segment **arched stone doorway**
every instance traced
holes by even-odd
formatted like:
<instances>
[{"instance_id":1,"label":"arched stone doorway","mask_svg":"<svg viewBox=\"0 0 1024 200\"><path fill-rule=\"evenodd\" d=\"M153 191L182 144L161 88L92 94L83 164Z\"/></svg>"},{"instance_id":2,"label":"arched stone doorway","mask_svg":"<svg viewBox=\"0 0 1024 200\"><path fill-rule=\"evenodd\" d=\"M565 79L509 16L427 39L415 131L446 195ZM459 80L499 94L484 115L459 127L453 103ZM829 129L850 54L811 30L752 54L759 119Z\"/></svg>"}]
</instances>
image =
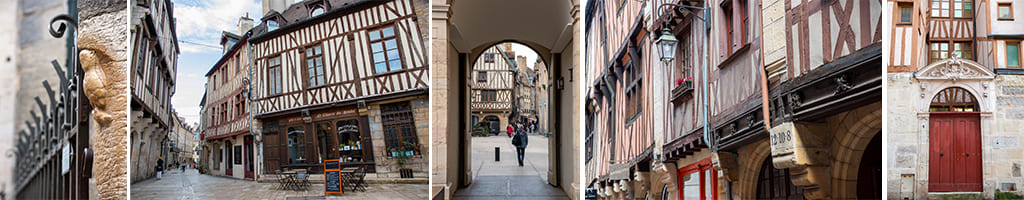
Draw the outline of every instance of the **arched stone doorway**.
<instances>
[{"instance_id":1,"label":"arched stone doorway","mask_svg":"<svg viewBox=\"0 0 1024 200\"><path fill-rule=\"evenodd\" d=\"M577 67L580 63L574 58L580 53L576 43L583 40L579 37L579 0L554 1L540 0L507 1L497 0L436 0L432 2L433 49L431 70L432 118L432 139L434 147L432 172L433 194L449 197L462 187L475 184L471 177L477 169L473 169L471 163L471 118L470 105L471 99L469 84L473 65L487 48L502 42L516 42L524 45L535 51L546 67L551 84L547 94L551 99L547 110L541 111L549 114L551 123L547 127L551 135L547 144L549 149L548 168L543 176L547 177L547 184L564 193L576 193L580 189L578 167L579 134L574 125L580 123L576 104L580 99L579 90L582 74ZM529 145L540 145L531 141Z\"/></svg>"},{"instance_id":2,"label":"arched stone doorway","mask_svg":"<svg viewBox=\"0 0 1024 200\"><path fill-rule=\"evenodd\" d=\"M929 192L982 192L982 167L981 125L977 100L968 90L958 87L950 87L940 91L932 98L929 108L930 115L929 120Z\"/></svg>"}]
</instances>

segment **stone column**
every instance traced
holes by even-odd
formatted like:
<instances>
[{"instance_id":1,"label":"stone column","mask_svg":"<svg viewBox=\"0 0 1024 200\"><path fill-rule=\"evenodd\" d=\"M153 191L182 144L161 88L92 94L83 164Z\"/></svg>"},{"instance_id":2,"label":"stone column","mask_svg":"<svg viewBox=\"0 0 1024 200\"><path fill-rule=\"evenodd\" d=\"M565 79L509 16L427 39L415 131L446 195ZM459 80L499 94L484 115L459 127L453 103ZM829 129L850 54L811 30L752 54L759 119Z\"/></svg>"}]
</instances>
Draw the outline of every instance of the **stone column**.
<instances>
[{"instance_id":1,"label":"stone column","mask_svg":"<svg viewBox=\"0 0 1024 200\"><path fill-rule=\"evenodd\" d=\"M431 86L429 90L433 100L430 105L431 142L432 150L430 157L433 164L430 169L431 173L430 177L434 183L430 190L430 195L439 195L447 199L453 194L452 190L456 175L448 172L457 173L455 164L451 164L452 170L448 170L449 162L448 134L459 134L449 132L449 125L456 126L448 103L452 102L449 96L451 93L448 85L456 80L449 80L449 63L448 21L450 14L450 3L445 0L431 0L432 21L430 29L432 33L431 44L432 50L431 54L432 58L430 70ZM444 194L437 194L443 189Z\"/></svg>"},{"instance_id":2,"label":"stone column","mask_svg":"<svg viewBox=\"0 0 1024 200\"><path fill-rule=\"evenodd\" d=\"M127 154L127 94L128 82L126 78L128 63L126 45L128 30L124 23L127 19L126 1L109 1L87 0L79 2L78 8L80 12L79 20L80 25L78 45L80 49L79 54L82 66L85 71L84 87L86 95L94 108L92 116L98 126L94 127L92 138L96 138L96 142L92 146L95 151L93 166L98 199L127 199L127 164L125 158Z\"/></svg>"}]
</instances>

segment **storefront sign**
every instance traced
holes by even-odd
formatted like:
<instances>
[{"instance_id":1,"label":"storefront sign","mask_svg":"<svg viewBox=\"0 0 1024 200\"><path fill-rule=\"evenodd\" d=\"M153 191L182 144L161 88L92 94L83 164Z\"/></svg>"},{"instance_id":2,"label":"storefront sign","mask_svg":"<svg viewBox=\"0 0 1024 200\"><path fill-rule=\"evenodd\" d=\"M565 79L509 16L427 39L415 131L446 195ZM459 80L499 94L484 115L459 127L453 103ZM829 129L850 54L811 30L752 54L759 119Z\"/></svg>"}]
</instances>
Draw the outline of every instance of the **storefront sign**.
<instances>
[{"instance_id":1,"label":"storefront sign","mask_svg":"<svg viewBox=\"0 0 1024 200\"><path fill-rule=\"evenodd\" d=\"M344 110L337 110L326 112L318 113L314 115L313 119L317 120L321 119L339 117L352 115L356 115L357 113L355 109L346 109Z\"/></svg>"},{"instance_id":2,"label":"storefront sign","mask_svg":"<svg viewBox=\"0 0 1024 200\"><path fill-rule=\"evenodd\" d=\"M343 193L342 188L343 181L342 183L340 168L340 162L336 159L330 160L324 160L325 182L325 195L337 193L340 197Z\"/></svg>"}]
</instances>

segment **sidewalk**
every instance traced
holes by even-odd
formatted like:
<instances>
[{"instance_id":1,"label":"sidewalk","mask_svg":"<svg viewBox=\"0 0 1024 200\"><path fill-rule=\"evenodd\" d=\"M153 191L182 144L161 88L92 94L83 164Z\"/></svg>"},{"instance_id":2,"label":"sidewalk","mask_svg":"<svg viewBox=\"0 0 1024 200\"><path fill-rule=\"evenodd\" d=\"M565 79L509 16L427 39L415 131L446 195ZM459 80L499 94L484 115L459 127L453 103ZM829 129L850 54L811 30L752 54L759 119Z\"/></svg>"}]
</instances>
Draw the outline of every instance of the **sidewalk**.
<instances>
[{"instance_id":1,"label":"sidewalk","mask_svg":"<svg viewBox=\"0 0 1024 200\"><path fill-rule=\"evenodd\" d=\"M518 166L515 149L507 135L479 137L472 137L472 153L473 181L469 187L458 190L453 199L568 199L565 193L559 188L554 187L547 183L548 165L548 139L540 135L530 135L528 141L523 167ZM495 163L494 159L496 146L500 148L500 161Z\"/></svg>"},{"instance_id":2,"label":"sidewalk","mask_svg":"<svg viewBox=\"0 0 1024 200\"><path fill-rule=\"evenodd\" d=\"M259 199L387 199L428 199L428 184L370 184L366 191L346 191L343 197L334 196L324 197L324 184L312 184L307 191L281 190L277 189L278 183L260 183L252 181L200 174L195 170L190 169L183 173L176 170L166 171L161 180L151 179L141 181L130 186L132 199Z\"/></svg>"}]
</instances>

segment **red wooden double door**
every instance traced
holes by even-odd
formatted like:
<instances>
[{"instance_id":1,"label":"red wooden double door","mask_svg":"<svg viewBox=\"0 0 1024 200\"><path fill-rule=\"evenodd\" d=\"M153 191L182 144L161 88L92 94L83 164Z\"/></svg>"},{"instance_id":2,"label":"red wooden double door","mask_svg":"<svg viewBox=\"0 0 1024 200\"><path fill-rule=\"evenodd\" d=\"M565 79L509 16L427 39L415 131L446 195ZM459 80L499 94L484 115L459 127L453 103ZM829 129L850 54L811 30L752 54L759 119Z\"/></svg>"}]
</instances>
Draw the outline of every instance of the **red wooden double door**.
<instances>
[{"instance_id":1,"label":"red wooden double door","mask_svg":"<svg viewBox=\"0 0 1024 200\"><path fill-rule=\"evenodd\" d=\"M982 160L980 128L980 120L978 112L938 113L933 112L930 116L929 159L929 192L949 192L982 191Z\"/></svg>"}]
</instances>

